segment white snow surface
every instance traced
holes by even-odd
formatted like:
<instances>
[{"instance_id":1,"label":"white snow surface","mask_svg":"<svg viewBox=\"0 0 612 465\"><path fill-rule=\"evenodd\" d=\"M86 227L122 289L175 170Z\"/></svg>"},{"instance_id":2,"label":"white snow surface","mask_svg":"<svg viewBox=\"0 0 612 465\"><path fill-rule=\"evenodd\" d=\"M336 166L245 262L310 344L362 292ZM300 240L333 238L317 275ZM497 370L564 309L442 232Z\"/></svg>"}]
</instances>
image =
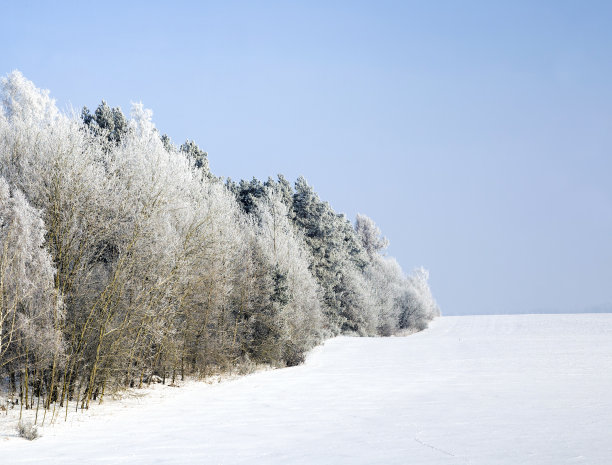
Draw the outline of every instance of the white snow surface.
<instances>
[{"instance_id":1,"label":"white snow surface","mask_svg":"<svg viewBox=\"0 0 612 465\"><path fill-rule=\"evenodd\" d=\"M335 338L311 353L304 366L256 373L236 380L213 384L190 382L180 388L156 387L146 397L107 403L94 407L86 414L70 413L67 422L44 428L42 437L30 443L12 433L0 435L0 464L286 464L484 464L612 464L612 315L608 314L441 317L433 322L428 330L405 337L379 338Z\"/></svg>"}]
</instances>

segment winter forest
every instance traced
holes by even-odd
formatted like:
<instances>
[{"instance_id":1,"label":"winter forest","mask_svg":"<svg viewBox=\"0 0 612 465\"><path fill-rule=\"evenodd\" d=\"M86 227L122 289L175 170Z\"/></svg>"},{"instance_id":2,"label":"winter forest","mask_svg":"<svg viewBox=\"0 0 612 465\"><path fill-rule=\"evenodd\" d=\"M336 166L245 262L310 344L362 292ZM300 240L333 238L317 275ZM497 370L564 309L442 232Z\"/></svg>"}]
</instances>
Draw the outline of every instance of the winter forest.
<instances>
[{"instance_id":1,"label":"winter forest","mask_svg":"<svg viewBox=\"0 0 612 465\"><path fill-rule=\"evenodd\" d=\"M342 334L361 336L388 336L422 330L440 312L428 286L428 272L420 267L407 276L394 259L384 254L387 242L372 219L360 214L353 223L322 200L302 176L293 185L283 177L236 182L210 173L207 155L193 140L177 145L152 123L152 112L134 103L129 118L103 101L94 111L60 112L50 95L15 70L0 82L0 378L4 391L24 409L36 409L37 421L87 407L110 393L128 387L139 387L157 377L168 383L186 376L203 377L249 365L293 366L302 363L306 352L327 338Z\"/></svg>"}]
</instances>

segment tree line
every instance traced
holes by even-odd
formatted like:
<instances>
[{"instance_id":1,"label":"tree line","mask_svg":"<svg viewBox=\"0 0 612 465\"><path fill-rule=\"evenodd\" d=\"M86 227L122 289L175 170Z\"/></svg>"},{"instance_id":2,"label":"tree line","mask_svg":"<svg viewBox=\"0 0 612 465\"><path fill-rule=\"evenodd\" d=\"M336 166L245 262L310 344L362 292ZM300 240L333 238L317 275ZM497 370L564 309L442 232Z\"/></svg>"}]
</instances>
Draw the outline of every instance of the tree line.
<instances>
[{"instance_id":1,"label":"tree line","mask_svg":"<svg viewBox=\"0 0 612 465\"><path fill-rule=\"evenodd\" d=\"M134 103L129 119L118 109L101 103L92 114L86 107L80 115L60 113L48 91L41 90L15 70L0 82L0 378L3 388L26 409L35 408L44 418L101 401L108 392L149 382L155 375L167 383L186 376L206 376L252 362L291 367L302 362L307 351L326 338L340 334L389 336L404 330L421 330L440 312L427 284L428 273L422 268L406 276L395 260L383 254L388 243L370 218L358 214L355 224L333 210L301 176L292 186L281 174L275 179L233 182L211 174L206 153L192 140L178 146L154 127L151 112Z\"/></svg>"}]
</instances>

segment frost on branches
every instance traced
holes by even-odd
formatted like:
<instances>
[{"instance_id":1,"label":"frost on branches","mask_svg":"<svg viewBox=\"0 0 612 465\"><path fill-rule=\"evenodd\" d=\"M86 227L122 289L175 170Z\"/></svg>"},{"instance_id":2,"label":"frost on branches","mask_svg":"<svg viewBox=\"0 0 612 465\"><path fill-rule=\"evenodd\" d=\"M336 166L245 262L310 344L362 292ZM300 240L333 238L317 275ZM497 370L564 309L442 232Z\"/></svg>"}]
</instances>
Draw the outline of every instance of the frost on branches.
<instances>
[{"instance_id":1,"label":"frost on branches","mask_svg":"<svg viewBox=\"0 0 612 465\"><path fill-rule=\"evenodd\" d=\"M19 397L22 407L67 412L69 406L87 408L93 400L102 401L107 393L128 386L139 386L156 375L166 383L187 375L204 376L252 362L281 366L300 364L306 352L325 338L337 334L390 335L404 329L423 329L439 312L427 283L427 272L420 269L407 278L394 260L383 255L387 243L372 220L359 214L355 226L320 198L303 177L292 186L282 175L277 180L225 182L209 173L208 155L192 140L177 147L153 125L152 112L134 103L129 118L103 102L92 114L85 108L79 116L60 113L47 91L41 91L16 71L0 81L0 368L11 395Z\"/></svg>"}]
</instances>

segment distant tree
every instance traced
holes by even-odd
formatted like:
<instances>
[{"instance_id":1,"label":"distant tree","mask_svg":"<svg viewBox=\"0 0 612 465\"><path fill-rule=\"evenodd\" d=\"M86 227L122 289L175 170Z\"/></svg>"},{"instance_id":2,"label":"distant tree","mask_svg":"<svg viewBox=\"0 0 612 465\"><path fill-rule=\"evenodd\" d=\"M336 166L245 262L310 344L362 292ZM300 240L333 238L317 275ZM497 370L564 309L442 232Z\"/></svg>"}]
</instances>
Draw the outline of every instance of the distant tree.
<instances>
[{"instance_id":1,"label":"distant tree","mask_svg":"<svg viewBox=\"0 0 612 465\"><path fill-rule=\"evenodd\" d=\"M365 215L357 214L355 225L355 229L356 233L359 238L362 245L370 257L380 254L388 245L388 240L382 236L380 229L376 225L373 220Z\"/></svg>"},{"instance_id":2,"label":"distant tree","mask_svg":"<svg viewBox=\"0 0 612 465\"><path fill-rule=\"evenodd\" d=\"M113 107L112 112L113 128L111 132L111 140L117 144L119 144L122 138L124 137L128 130L128 122L125 116L119 107Z\"/></svg>"},{"instance_id":3,"label":"distant tree","mask_svg":"<svg viewBox=\"0 0 612 465\"><path fill-rule=\"evenodd\" d=\"M94 115L91 114L89 108L86 106L84 106L81 111L81 118L84 124L88 126L89 127L91 127L92 123L93 123L97 124L94 119Z\"/></svg>"},{"instance_id":4,"label":"distant tree","mask_svg":"<svg viewBox=\"0 0 612 465\"><path fill-rule=\"evenodd\" d=\"M368 301L366 289L354 282L367 262L367 257L361 246L349 221L342 215L336 214L327 202L322 202L313 189L301 176L296 182L293 202L294 222L304 235L306 243L312 255L311 270L324 292L325 313L329 329L333 334L343 330L367 333L368 326L365 303Z\"/></svg>"},{"instance_id":5,"label":"distant tree","mask_svg":"<svg viewBox=\"0 0 612 465\"><path fill-rule=\"evenodd\" d=\"M279 195L281 200L287 208L289 218L293 221L295 217L293 210L293 197L294 193L293 188L291 184L281 173L277 177L277 181L270 177L264 184L265 187Z\"/></svg>"},{"instance_id":6,"label":"distant tree","mask_svg":"<svg viewBox=\"0 0 612 465\"><path fill-rule=\"evenodd\" d=\"M274 347L277 357L288 365L295 365L302 362L305 352L316 344L321 339L322 323L319 293L319 287L315 279L309 271L309 255L305 248L304 240L295 230L291 223L287 208L280 193L269 186L265 188L265 194L256 200L251 214L256 219L257 243L262 262L260 266L265 270L268 287L265 291L268 296L268 304L264 306L265 324L266 330L258 333L267 335L267 342L261 347ZM260 339L260 344L265 341Z\"/></svg>"},{"instance_id":7,"label":"distant tree","mask_svg":"<svg viewBox=\"0 0 612 465\"><path fill-rule=\"evenodd\" d=\"M94 115L94 119L100 129L108 131L110 134L114 129L114 120L112 110L103 99L101 103L96 109Z\"/></svg>"},{"instance_id":8,"label":"distant tree","mask_svg":"<svg viewBox=\"0 0 612 465\"><path fill-rule=\"evenodd\" d=\"M255 207L257 200L262 198L265 194L264 184L254 177L251 181L241 180L239 184L234 189L238 203L247 214L252 212Z\"/></svg>"},{"instance_id":9,"label":"distant tree","mask_svg":"<svg viewBox=\"0 0 612 465\"><path fill-rule=\"evenodd\" d=\"M196 168L202 169L204 173L209 173L209 165L206 151L201 150L195 142L191 140L186 140L186 142L181 145L179 150L189 159L193 162Z\"/></svg>"},{"instance_id":10,"label":"distant tree","mask_svg":"<svg viewBox=\"0 0 612 465\"><path fill-rule=\"evenodd\" d=\"M106 102L102 100L101 104L97 107L93 115L85 105L81 112L81 118L84 124L96 135L104 137L109 142L118 145L125 136L128 130L128 122L125 116L119 107L110 108Z\"/></svg>"},{"instance_id":11,"label":"distant tree","mask_svg":"<svg viewBox=\"0 0 612 465\"><path fill-rule=\"evenodd\" d=\"M429 273L425 268L421 267L414 270L413 274L408 279L409 283L401 298L401 309L399 325L401 329L408 328L413 328L417 330L422 330L427 328L428 322L434 318L440 315L440 310L432 294L428 283Z\"/></svg>"},{"instance_id":12,"label":"distant tree","mask_svg":"<svg viewBox=\"0 0 612 465\"><path fill-rule=\"evenodd\" d=\"M32 82L28 80L18 71L14 71L1 80L2 94L0 101L2 105L3 115L13 124L28 125L40 128L50 125L60 117L60 115L55 104L55 100L49 96L49 91L38 89Z\"/></svg>"},{"instance_id":13,"label":"distant tree","mask_svg":"<svg viewBox=\"0 0 612 465\"><path fill-rule=\"evenodd\" d=\"M167 134L163 134L160 138L164 147L168 153L172 153L176 151L177 150L170 138Z\"/></svg>"}]
</instances>

